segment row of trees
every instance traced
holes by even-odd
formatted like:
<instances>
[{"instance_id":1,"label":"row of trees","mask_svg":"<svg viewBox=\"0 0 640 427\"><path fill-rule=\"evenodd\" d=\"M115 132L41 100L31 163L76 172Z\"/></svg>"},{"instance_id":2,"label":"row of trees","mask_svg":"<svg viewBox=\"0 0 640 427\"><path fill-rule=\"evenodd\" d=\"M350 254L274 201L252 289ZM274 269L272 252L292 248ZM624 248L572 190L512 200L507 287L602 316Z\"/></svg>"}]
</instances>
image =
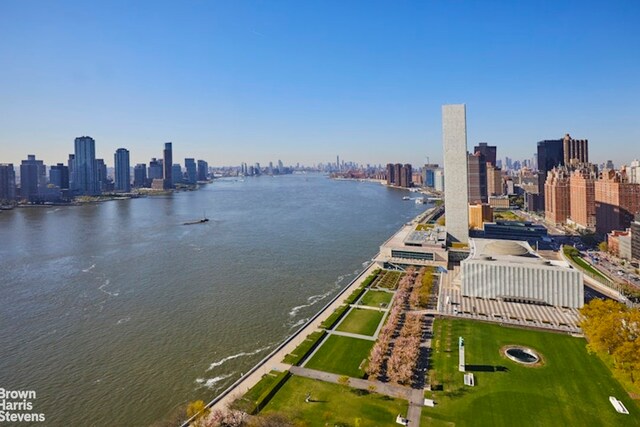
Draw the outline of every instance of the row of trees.
<instances>
[{"instance_id":1,"label":"row of trees","mask_svg":"<svg viewBox=\"0 0 640 427\"><path fill-rule=\"evenodd\" d=\"M410 297L410 303L413 308L427 308L433 291L434 273L433 267L422 267L419 271L414 284L413 290Z\"/></svg>"},{"instance_id":2,"label":"row of trees","mask_svg":"<svg viewBox=\"0 0 640 427\"><path fill-rule=\"evenodd\" d=\"M393 305L390 311L386 322L380 332L376 343L371 351L367 371L370 377L378 377L384 374L390 382L401 384L410 384L414 373L419 354L422 330L422 318L419 314L406 311L413 307L418 308L423 286L422 279L426 270L422 270L417 275L414 267L410 267L403 278L399 282Z\"/></svg>"},{"instance_id":3,"label":"row of trees","mask_svg":"<svg viewBox=\"0 0 640 427\"><path fill-rule=\"evenodd\" d=\"M640 308L630 308L625 305L612 300L602 300L595 298L580 310L582 317L580 325L588 341L587 347L589 351L612 357L615 368L628 377L632 383L640 384Z\"/></svg>"},{"instance_id":4,"label":"row of trees","mask_svg":"<svg viewBox=\"0 0 640 427\"><path fill-rule=\"evenodd\" d=\"M228 408L225 410L219 410L211 411L205 408L205 403L201 400L188 403L186 414L188 418L196 416L195 420L190 424L195 427L293 427L298 425L282 413L274 412L267 414L260 414L251 416L244 412L239 410Z\"/></svg>"}]
</instances>

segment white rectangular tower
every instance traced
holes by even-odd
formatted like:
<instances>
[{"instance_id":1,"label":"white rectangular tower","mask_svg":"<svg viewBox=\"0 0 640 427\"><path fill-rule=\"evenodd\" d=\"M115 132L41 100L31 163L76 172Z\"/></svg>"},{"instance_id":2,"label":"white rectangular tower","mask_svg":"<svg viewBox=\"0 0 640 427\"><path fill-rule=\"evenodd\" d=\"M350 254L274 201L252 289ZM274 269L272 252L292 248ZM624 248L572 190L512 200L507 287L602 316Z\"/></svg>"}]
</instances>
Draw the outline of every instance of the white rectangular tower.
<instances>
[{"instance_id":1,"label":"white rectangular tower","mask_svg":"<svg viewBox=\"0 0 640 427\"><path fill-rule=\"evenodd\" d=\"M469 234L468 205L468 180L466 117L466 108L464 104L442 105L443 142L444 164L444 177L446 229L451 241L467 243Z\"/></svg>"}]
</instances>

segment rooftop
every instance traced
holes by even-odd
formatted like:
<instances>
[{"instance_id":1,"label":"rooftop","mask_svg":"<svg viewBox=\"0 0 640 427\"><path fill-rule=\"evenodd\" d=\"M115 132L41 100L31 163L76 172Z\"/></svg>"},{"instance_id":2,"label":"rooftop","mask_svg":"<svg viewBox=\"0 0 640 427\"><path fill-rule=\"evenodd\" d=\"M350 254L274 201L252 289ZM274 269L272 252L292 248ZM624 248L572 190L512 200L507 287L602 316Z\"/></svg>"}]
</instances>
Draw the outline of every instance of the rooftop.
<instances>
[{"instance_id":1,"label":"rooftop","mask_svg":"<svg viewBox=\"0 0 640 427\"><path fill-rule=\"evenodd\" d=\"M552 254L546 253L542 255L534 251L528 243L524 241L507 240L479 239L470 239L471 252L468 261L495 261L504 264L523 264L553 267L569 267L569 265L562 259Z\"/></svg>"}]
</instances>

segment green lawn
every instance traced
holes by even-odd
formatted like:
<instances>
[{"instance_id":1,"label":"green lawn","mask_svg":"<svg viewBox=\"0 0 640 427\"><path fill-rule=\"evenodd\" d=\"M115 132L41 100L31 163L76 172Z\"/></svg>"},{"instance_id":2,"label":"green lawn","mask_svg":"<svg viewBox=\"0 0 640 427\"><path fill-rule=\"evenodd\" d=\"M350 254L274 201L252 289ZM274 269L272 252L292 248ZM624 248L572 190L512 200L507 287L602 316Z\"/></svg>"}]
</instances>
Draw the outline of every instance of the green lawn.
<instances>
[{"instance_id":1,"label":"green lawn","mask_svg":"<svg viewBox=\"0 0 640 427\"><path fill-rule=\"evenodd\" d=\"M363 360L367 359L374 342L366 340L352 338L342 336L332 335L324 342L314 355L305 365L306 368L314 369L357 378L362 378L364 375L364 370L360 366L364 367Z\"/></svg>"},{"instance_id":2,"label":"green lawn","mask_svg":"<svg viewBox=\"0 0 640 427\"><path fill-rule=\"evenodd\" d=\"M307 337L301 344L296 347L293 352L285 356L282 362L293 365L298 365L304 358L307 354L311 352L326 334L326 332L321 330L322 331L317 331L310 334Z\"/></svg>"},{"instance_id":3,"label":"green lawn","mask_svg":"<svg viewBox=\"0 0 640 427\"><path fill-rule=\"evenodd\" d=\"M353 308L344 319L335 329L339 331L347 332L364 335L373 336L383 316L383 312L376 310L357 308Z\"/></svg>"},{"instance_id":4,"label":"green lawn","mask_svg":"<svg viewBox=\"0 0 640 427\"><path fill-rule=\"evenodd\" d=\"M249 413L253 413L263 405L273 393L271 392L279 387L289 374L288 371L283 372L271 371L271 372L263 376L261 380L256 384L241 397L232 403L233 408Z\"/></svg>"},{"instance_id":5,"label":"green lawn","mask_svg":"<svg viewBox=\"0 0 640 427\"><path fill-rule=\"evenodd\" d=\"M385 304L388 306L394 294L387 292L381 291L377 291L369 290L363 297L360 304L375 307L380 307L380 304Z\"/></svg>"},{"instance_id":6,"label":"green lawn","mask_svg":"<svg viewBox=\"0 0 640 427\"><path fill-rule=\"evenodd\" d=\"M433 347L433 359L436 381L443 385L443 390L428 394L438 402L435 408L422 408L422 425L491 426L511 426L518 420L527 425L552 426L640 426L640 407L628 395L597 356L587 353L584 339L574 338L567 335L510 328L480 322L443 320L435 321ZM502 346L516 344L533 348L543 356L544 364L539 367L526 367L511 361L499 353ZM474 372L477 387L467 387L463 385L463 374L457 371L458 353L457 342L459 335L464 337L468 370ZM608 399L610 395L622 400L631 415L617 414Z\"/></svg>"},{"instance_id":7,"label":"green lawn","mask_svg":"<svg viewBox=\"0 0 640 427\"><path fill-rule=\"evenodd\" d=\"M367 427L380 426L395 426L395 417L399 414L406 416L408 406L406 401L391 398L374 393L370 393L341 385L292 376L282 387L266 406L261 413L279 412L285 415L304 426L315 427L334 426L338 425ZM311 394L311 402L305 403L307 393Z\"/></svg>"}]
</instances>

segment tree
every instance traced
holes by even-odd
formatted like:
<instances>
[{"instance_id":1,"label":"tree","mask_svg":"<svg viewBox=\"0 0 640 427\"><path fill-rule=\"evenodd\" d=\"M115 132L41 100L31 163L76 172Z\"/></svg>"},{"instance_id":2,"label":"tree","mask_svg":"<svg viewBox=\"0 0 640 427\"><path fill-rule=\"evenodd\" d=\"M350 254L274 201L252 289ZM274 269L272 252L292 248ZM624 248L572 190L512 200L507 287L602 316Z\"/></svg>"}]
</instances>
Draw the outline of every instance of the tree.
<instances>
[{"instance_id":1,"label":"tree","mask_svg":"<svg viewBox=\"0 0 640 427\"><path fill-rule=\"evenodd\" d=\"M602 252L608 252L608 246L607 242L601 242L598 246L599 250Z\"/></svg>"},{"instance_id":2,"label":"tree","mask_svg":"<svg viewBox=\"0 0 640 427\"><path fill-rule=\"evenodd\" d=\"M188 418L195 416L197 416L197 419L207 415L208 412L205 407L205 402L201 400L195 400L197 401L191 402L187 405L186 414Z\"/></svg>"}]
</instances>

